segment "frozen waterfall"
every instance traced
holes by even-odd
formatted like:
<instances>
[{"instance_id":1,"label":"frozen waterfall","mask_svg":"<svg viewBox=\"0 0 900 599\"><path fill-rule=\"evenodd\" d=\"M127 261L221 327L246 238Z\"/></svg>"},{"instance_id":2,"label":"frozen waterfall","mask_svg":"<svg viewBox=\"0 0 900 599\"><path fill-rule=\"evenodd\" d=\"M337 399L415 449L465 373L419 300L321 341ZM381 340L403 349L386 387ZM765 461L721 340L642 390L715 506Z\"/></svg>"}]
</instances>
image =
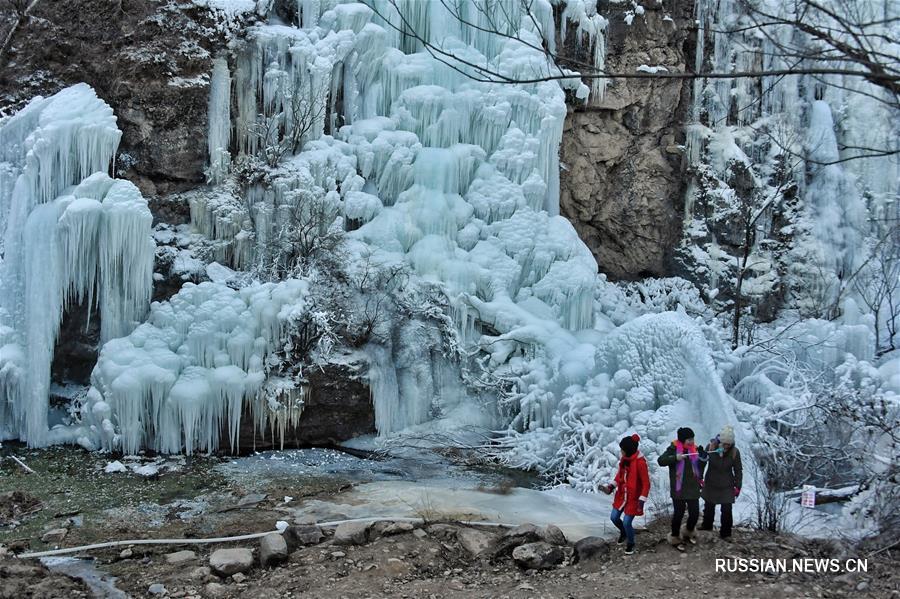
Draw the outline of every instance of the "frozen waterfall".
<instances>
[{"instance_id":1,"label":"frozen waterfall","mask_svg":"<svg viewBox=\"0 0 900 599\"><path fill-rule=\"evenodd\" d=\"M79 84L48 98L37 98L0 126L0 173L16 182L0 184L0 223L5 224L0 241L3 258L0 264L0 437L25 439L32 446L41 446L54 439L48 428L48 395L51 363L57 334L65 309L79 303L89 310L98 305L101 316L101 342L129 333L144 317L150 298L154 245L150 236L151 214L135 185L106 176L121 136L111 109L87 85Z\"/></svg>"},{"instance_id":2,"label":"frozen waterfall","mask_svg":"<svg viewBox=\"0 0 900 599\"><path fill-rule=\"evenodd\" d=\"M442 418L459 425L479 420L479 405L490 402L517 434L510 438L512 456L538 443L543 451L570 457L569 443L547 433L576 408L597 411L603 434L588 434L599 469L615 463L617 435L653 423L650 442L663 442L671 432L655 413L667 405L694 405L709 432L734 416L701 335L691 320L683 316L649 318L604 341L608 319L597 311L598 278L596 262L569 222L559 215L559 150L566 110L564 89L581 81L543 81L510 85L471 77L474 64L511 78L533 78L549 68L541 43L551 48L569 32L591 47L595 61L602 66L606 23L591 1L535 2L534 19L519 13L522 4L509 1L510 30L519 40L464 27L438 3L377 1L354 3L299 0L299 27L276 23L253 26L228 62L216 60L211 79L209 144L214 181L223 176L233 152L235 159L288 147L283 159L268 171L266 184L251 183L240 197L228 187L192 198L192 222L199 232L216 241L217 259L239 269L270 262L271 241L291 222L291 215L313 201L324 201L343 224L351 249L389 262L405 262L420 280L438 286L446 297L459 338L489 380L512 382L505 399L466 387L458 365L431 348L439 334L412 321L395 323L391 337L363 347L379 434L386 436ZM242 413L266 414L263 363L287 317L280 314L290 305L303 311L307 281L288 282L236 291L211 283L187 287L167 304L154 306L149 321L127 337L107 344L94 372L82 442L131 451L143 446L169 452L216 449L222 429L230 431L231 444ZM429 55L424 43L446 49L469 64L447 65ZM481 13L474 3L454 3L471 20ZM418 40L402 33L408 25L424 36ZM231 85L234 104L225 103ZM603 94L598 79L592 93Z\"/></svg>"}]
</instances>

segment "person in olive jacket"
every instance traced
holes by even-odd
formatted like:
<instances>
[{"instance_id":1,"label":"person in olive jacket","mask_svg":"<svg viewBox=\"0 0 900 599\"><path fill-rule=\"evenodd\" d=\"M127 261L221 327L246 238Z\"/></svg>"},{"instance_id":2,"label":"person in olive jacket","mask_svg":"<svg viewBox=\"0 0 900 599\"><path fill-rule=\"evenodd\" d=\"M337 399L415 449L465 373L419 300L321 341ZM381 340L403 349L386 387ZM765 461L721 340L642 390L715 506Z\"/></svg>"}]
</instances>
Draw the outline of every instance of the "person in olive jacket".
<instances>
[{"instance_id":1,"label":"person in olive jacket","mask_svg":"<svg viewBox=\"0 0 900 599\"><path fill-rule=\"evenodd\" d=\"M667 466L669 470L670 492L674 508L669 539L670 544L683 550L682 541L696 543L695 527L699 518L699 501L703 484L703 472L706 465L707 456L702 447L697 447L694 440L695 433L690 427L678 428L676 439L657 460L660 466ZM689 515L684 530L680 527L686 510Z\"/></svg>"},{"instance_id":2,"label":"person in olive jacket","mask_svg":"<svg viewBox=\"0 0 900 599\"><path fill-rule=\"evenodd\" d=\"M704 501L703 519L700 530L713 530L716 504L721 506L721 517L720 538L730 540L733 523L732 506L741 491L742 481L742 466L740 453L735 444L735 434L732 426L725 426L716 438L712 439L707 448L709 459L702 494Z\"/></svg>"}]
</instances>

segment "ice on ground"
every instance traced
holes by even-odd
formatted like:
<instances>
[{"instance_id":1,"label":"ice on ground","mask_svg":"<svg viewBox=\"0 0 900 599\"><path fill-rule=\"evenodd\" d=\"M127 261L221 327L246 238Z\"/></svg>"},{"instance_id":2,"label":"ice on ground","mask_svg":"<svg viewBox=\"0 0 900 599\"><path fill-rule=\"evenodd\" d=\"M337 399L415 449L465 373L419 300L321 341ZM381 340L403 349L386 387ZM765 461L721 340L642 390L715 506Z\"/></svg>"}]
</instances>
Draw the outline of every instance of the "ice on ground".
<instances>
[{"instance_id":1,"label":"ice on ground","mask_svg":"<svg viewBox=\"0 0 900 599\"><path fill-rule=\"evenodd\" d=\"M117 460L108 463L104 468L104 473L118 473L127 472L126 466Z\"/></svg>"},{"instance_id":2,"label":"ice on ground","mask_svg":"<svg viewBox=\"0 0 900 599\"><path fill-rule=\"evenodd\" d=\"M82 581L96 596L104 597L110 599L127 599L128 595L114 586L116 578L109 576L96 568L94 559L87 559L67 557L45 557L40 559L41 563L51 571L58 572L74 579Z\"/></svg>"},{"instance_id":3,"label":"ice on ground","mask_svg":"<svg viewBox=\"0 0 900 599\"><path fill-rule=\"evenodd\" d=\"M433 519L469 520L514 525L529 523L541 526L554 524L563 531L570 542L594 535L609 538L618 533L609 520L612 500L610 496L580 493L571 489L561 488L544 491L516 488L500 494L475 487L460 486L450 482L443 484L436 480L425 482L387 481L362 484L330 501L324 500L310 500L292 511L296 518L311 517L320 522L356 518L427 517ZM636 518L639 527L643 518Z\"/></svg>"}]
</instances>

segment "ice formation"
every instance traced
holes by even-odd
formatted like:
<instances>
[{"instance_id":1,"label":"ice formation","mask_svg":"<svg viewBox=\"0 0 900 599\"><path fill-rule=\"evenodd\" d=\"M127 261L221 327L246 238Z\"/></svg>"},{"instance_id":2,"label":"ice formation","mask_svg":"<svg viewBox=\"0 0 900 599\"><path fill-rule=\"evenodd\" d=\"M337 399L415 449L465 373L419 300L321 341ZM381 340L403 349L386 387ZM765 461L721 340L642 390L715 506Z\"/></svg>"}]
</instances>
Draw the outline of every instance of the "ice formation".
<instances>
[{"instance_id":1,"label":"ice formation","mask_svg":"<svg viewBox=\"0 0 900 599\"><path fill-rule=\"evenodd\" d=\"M633 318L595 343L568 354L553 386L543 386L541 393L550 392L561 400L549 412L534 420L532 431L509 440L511 460L515 465L551 472L578 489L596 491L617 464L619 439L633 431L641 431L641 450L649 455L660 454L671 439L674 426L693 426L699 435L712 436L725 424L737 422L732 401L723 388L705 338L696 323L682 312L663 312ZM746 440L750 437L745 431L741 436Z\"/></svg>"},{"instance_id":2,"label":"ice formation","mask_svg":"<svg viewBox=\"0 0 900 599\"><path fill-rule=\"evenodd\" d=\"M270 262L272 243L303 207L319 201L341 221L354 247L408 264L419 278L442 288L461 342L492 381L511 381L511 391L498 407L519 434L511 439L510 455L520 457L536 444L556 467L581 455L602 456L594 471L562 467L585 490L615 461L615 435L638 427L662 443L676 426L652 414L664 405L694 406L709 433L733 416L700 332L684 314L648 318L603 340L609 319L597 317L597 264L568 221L559 216L558 152L566 110L563 88L556 80L513 85L477 80L477 64L511 78L528 78L546 71L547 59L537 47L556 44L551 3L535 2L536 19L520 18L520 2L507 6L518 21L509 25L526 43L461 26L438 3L400 2L404 16L425 41L466 60L451 67L429 55L422 41L400 33L405 27L392 2L347 3L299 1L300 28L279 24L253 27L234 61L230 75L216 62L210 104L211 139L224 140L229 111L215 82L234 81L232 149L236 156L256 155L291 138L293 130L307 118L300 151L271 170L266 184L250 184L241 198L231 190L195 195L191 207L194 227L218 243L216 260L239 269ZM216 423L228 422L232 430L241 411L221 399L211 371L158 362L166 382L156 389L126 380L126 362L145 363L135 352L105 350L96 370L92 402L101 407L105 446L149 446L165 451L214 448ZM440 417L455 418L483 399L459 380L459 366L431 349L438 333L413 322L397 323L390 338L364 347L379 433L389 435ZM561 37L572 27L602 62L604 22L590 1L562 3ZM606 432L579 436L591 446L574 449L565 437L550 432L562 419L572 421L573 410L597 414L588 427ZM182 408L171 405L177 378L190 375L207 400ZM155 308L151 321L117 344L133 343L167 328ZM232 393L252 401L263 380L240 365L251 381ZM136 411L123 417L115 380ZM465 18L479 19L478 6L458 3ZM220 352L219 369L236 367L230 352ZM267 338L257 346L262 359L275 339ZM172 416L154 412L157 403L175 411Z\"/></svg>"},{"instance_id":3,"label":"ice formation","mask_svg":"<svg viewBox=\"0 0 900 599\"><path fill-rule=\"evenodd\" d=\"M463 2L297 0L298 26L276 23L253 26L228 56L216 58L210 78L208 177L215 186L192 196L191 217L194 228L212 241L215 262L204 269L212 282L185 285L170 301L153 305L144 324L152 258L147 207L133 186L104 176L120 137L110 110L83 85L34 103L0 127L0 225L4 225L0 330L0 420L3 436L20 436L35 445L58 440L131 453L143 448L169 453L236 449L242 419L251 417L255 431L282 435L302 414L305 389L268 368L288 326L307 313L311 279L245 285L235 271L290 266L275 264L285 234L309 209L322 211L318 235L343 227L351 261L366 255L409 266L415 277L442 290L464 358L437 352L441 333L413 319L392 323L390 334L362 348L381 437L444 422L509 427L501 445L511 463L541 469L582 490L594 490L615 467L619 437L638 431L647 454L663 447L678 426L690 425L704 438L728 423L737 425L740 444L750 440L751 430L740 425L783 384L748 358L731 369L725 387L713 361L715 335L686 312L705 310L695 289L677 280L636 284L640 302L598 276L596 262L569 222L559 216L559 150L566 113L565 88L580 99L603 96L603 79L594 79L589 90L578 78L510 84L496 78L533 79L551 71L542 44L552 51L560 38L589 44L596 68L604 66L606 23L590 0L536 0L528 17L518 1L505 2L508 36L491 35L448 14L449 6L477 25L499 0ZM841 100L828 88L823 99L788 76L760 109L804 133L802 144L816 162L803 192L820 217L817 242L830 245L828 267L839 273L858 265L851 221L865 214L850 170L830 163L838 152L835 118ZM63 309L73 303L100 305L104 343L78 425L48 430L46 394L53 343ZM745 80L698 82L688 153L722 172L732 163L759 161L745 129L763 115L741 110L733 123L728 102L755 98ZM796 354L825 368L871 358L871 323L847 302L840 322L810 321L798 330ZM728 2L697 1L701 36L714 36L712 57L698 44L698 66L710 61L717 70L748 58L714 30L736 18ZM264 177L238 188L228 171L250 155L265 162ZM894 184L884 177L882 194Z\"/></svg>"},{"instance_id":4,"label":"ice formation","mask_svg":"<svg viewBox=\"0 0 900 599\"><path fill-rule=\"evenodd\" d=\"M275 284L255 284L236 291L219 283L186 284L169 302L154 303L147 320L126 337L110 340L103 346L82 413L82 426L67 433L85 447L115 449L131 454L145 447L164 453L215 451L224 442L233 450L237 448L239 426L245 411L251 414L258 431L281 426L280 420L298 417L290 407L271 410L266 398L280 394L262 393L268 381L265 365L267 355L281 340L283 325L303 314L307 282L294 279Z\"/></svg>"},{"instance_id":5,"label":"ice formation","mask_svg":"<svg viewBox=\"0 0 900 599\"><path fill-rule=\"evenodd\" d=\"M823 256L824 267L842 279L862 262L860 232L866 229L867 207L860 190L870 196L869 208L880 212L893 203L900 189L900 162L889 156L880 156L871 149L894 148L900 125L891 107L894 97L858 76L805 74L795 65L796 57L778 48L795 47L798 54L821 52L817 40L788 25L749 27L748 7L784 18L787 24L797 17L815 28L833 32L835 36L847 35L847 25L830 21L833 8L839 14L845 9L827 2L798 17L793 13L805 5L779 0L753 0L747 4L709 0L695 0L699 42L696 46L695 72L734 72L798 70L798 74L743 78L696 79L694 83L691 122L687 128L687 148L690 164L710 163L721 176L732 159L756 166L760 184L775 173L771 164L778 155L787 155L785 168L803 192L810 220L816 224L815 236ZM895 56L900 50L894 29L898 10L878 1L855 2L853 19L866 24L865 43L874 56ZM842 160L871 153L875 155L861 160ZM865 121L884 124L875 128ZM847 64L838 62L834 66L841 69ZM814 63L828 68L829 62Z\"/></svg>"},{"instance_id":6,"label":"ice formation","mask_svg":"<svg viewBox=\"0 0 900 599\"><path fill-rule=\"evenodd\" d=\"M208 112L210 121L207 141L209 161L208 178L211 183L219 183L228 171L230 155L228 151L231 133L230 110L231 86L231 78L226 59L220 57L214 60L210 84Z\"/></svg>"},{"instance_id":7,"label":"ice formation","mask_svg":"<svg viewBox=\"0 0 900 599\"><path fill-rule=\"evenodd\" d=\"M81 303L88 311L98 305L101 316L101 342L127 334L144 316L150 297L154 244L150 236L151 214L135 185L106 176L121 136L111 109L87 85L79 84L48 98L37 98L0 126L0 168L6 181L0 187L0 223L5 224L0 241L3 257L0 267L0 438L18 437L37 447L48 442L48 393L51 363L57 334L65 308Z\"/></svg>"},{"instance_id":8,"label":"ice formation","mask_svg":"<svg viewBox=\"0 0 900 599\"><path fill-rule=\"evenodd\" d=\"M900 190L900 161L882 156L853 159L874 149L895 147L900 124L890 106L895 97L862 78L839 74L815 75L796 68L796 57L778 48L794 47L798 55L820 51L819 41L787 24L753 28L747 7L792 20L800 6L810 9L800 18L811 27L829 31L838 38L848 34L847 23L832 22L833 14L843 14L843 6L828 2L808 6L782 0L754 0L746 4L697 0L695 6L700 43L696 45L695 70L716 72L796 69L797 74L731 79L695 79L691 121L687 131L688 160L701 171L708 166L718 179L728 180L729 169L738 162L753 178L752 185L761 193L774 198L785 189L782 178L796 187L800 210L785 229L756 236L751 261L755 269L745 280L744 295L771 288L777 268L766 245L779 234L793 236L785 280L791 286L787 307L802 314L825 315L822 306L837 306L845 315L833 323L812 319L803 323L801 338L815 339L829 356L813 355L799 347L783 348L807 367L827 372L839 366L846 355L865 362L873 359L868 332L880 324L858 318L851 280L865 263L870 246L866 238L885 238L884 223L896 218L896 199ZM900 49L896 39L897 7L880 2L856 1L850 21L866 23L865 45L879 56L895 56ZM703 248L690 248L697 262L709 269L709 285L714 289L736 258L721 250L714 239ZM755 375L735 392L759 403L770 386ZM692 184L686 198L686 232L697 222L691 212L697 188ZM708 194L721 194L726 203L734 200L735 191L725 186ZM757 228L765 233L773 209L767 207ZM747 359L737 370L746 376L759 365ZM830 67L829 62L809 62L821 67ZM728 377L741 380L735 371Z\"/></svg>"}]
</instances>

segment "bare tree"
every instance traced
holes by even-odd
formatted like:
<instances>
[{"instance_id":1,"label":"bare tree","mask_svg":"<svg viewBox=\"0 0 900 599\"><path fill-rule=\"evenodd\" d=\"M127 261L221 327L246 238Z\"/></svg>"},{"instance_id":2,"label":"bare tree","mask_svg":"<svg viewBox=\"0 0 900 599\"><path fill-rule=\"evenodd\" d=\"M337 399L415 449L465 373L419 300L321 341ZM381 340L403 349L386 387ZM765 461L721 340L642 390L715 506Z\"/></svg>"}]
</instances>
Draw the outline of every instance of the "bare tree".
<instances>
[{"instance_id":1,"label":"bare tree","mask_svg":"<svg viewBox=\"0 0 900 599\"><path fill-rule=\"evenodd\" d=\"M287 95L287 101L281 110L268 114L259 114L256 121L248 126L248 135L257 138L257 157L270 167L276 166L285 156L296 154L302 147L316 127L324 118L327 104L323 97L317 97L294 90Z\"/></svg>"},{"instance_id":2,"label":"bare tree","mask_svg":"<svg viewBox=\"0 0 900 599\"><path fill-rule=\"evenodd\" d=\"M251 226L257 242L256 268L262 279L279 280L297 275L313 261L320 261L338 249L343 239L343 230L334 223L339 216L340 206L331 195L314 196L298 191L286 194L285 202L279 206L267 205L265 200L257 200L255 204L248 204ZM264 211L267 217L260 217Z\"/></svg>"},{"instance_id":3,"label":"bare tree","mask_svg":"<svg viewBox=\"0 0 900 599\"><path fill-rule=\"evenodd\" d=\"M871 513L865 515L877 524L880 531L890 544L899 541L897 524L900 513L900 471L894 458L900 445L900 404L893 395L884 393L871 386L858 386L851 380L863 376L869 366L864 363L844 365L835 373L837 380L824 379L819 372L806 369L796 362L779 362L787 378L784 384L799 401L794 404L776 409L769 406L763 414L755 433L759 442L756 451L759 465L757 523L761 528L776 531L782 529L785 512L785 493L807 484L826 488L846 487L877 494L877 500L862 502Z\"/></svg>"},{"instance_id":4,"label":"bare tree","mask_svg":"<svg viewBox=\"0 0 900 599\"><path fill-rule=\"evenodd\" d=\"M800 60L800 67L797 72L820 76L828 73L812 72L832 68L844 75L849 71L888 93L883 99L896 108L900 99L900 62L891 48L896 49L897 39L890 37L897 32L896 24L900 23L900 13L892 2L866 2L858 0L794 0L784 3L782 12L772 11L771 4L750 0L740 0L741 7L751 23L731 32L750 29L768 40L783 60ZM786 28L806 35L804 36L783 37L772 34L779 28ZM822 81L830 86L837 83Z\"/></svg>"},{"instance_id":5,"label":"bare tree","mask_svg":"<svg viewBox=\"0 0 900 599\"><path fill-rule=\"evenodd\" d=\"M760 245L758 241L760 236L766 233L759 225L760 219L786 198L793 196L796 191L796 186L786 178L776 187L764 191L756 190L741 200L738 216L740 229L743 233L743 242L740 247L740 253L737 259L737 269L732 310L732 334L731 343L732 349L736 349L740 343L741 319L744 312L744 307L749 298L745 297L744 286L748 278L759 264L769 265L770 260L763 259L759 253Z\"/></svg>"},{"instance_id":6,"label":"bare tree","mask_svg":"<svg viewBox=\"0 0 900 599\"><path fill-rule=\"evenodd\" d=\"M898 321L900 317L900 226L895 225L886 237L885 242L876 244L869 259L853 279L853 288L875 318L875 354L894 350ZM885 347L882 347L881 330L883 320L887 336Z\"/></svg>"},{"instance_id":7,"label":"bare tree","mask_svg":"<svg viewBox=\"0 0 900 599\"><path fill-rule=\"evenodd\" d=\"M719 32L730 34L752 29L765 33L769 29L780 26L792 27L827 46L827 50L817 48L807 49L806 54L791 52L809 60L808 64L749 71L692 73L668 71L648 72L610 72L560 50L551 51L546 39L556 31L545 31L541 24L541 15L535 0L477 0L470 5L477 14L467 15L454 0L435 0L427 10L440 10L463 26L479 33L515 41L530 49L542 52L548 59L547 69L542 73L525 76L514 76L486 64L474 62L428 39L427 32L419 30L411 15L407 15L398 0L388 0L388 10L371 3L370 7L387 25L400 33L402 40L411 48L417 44L438 61L474 80L501 83L531 83L553 80L590 79L735 79L804 74L817 76L836 75L862 78L890 92L896 106L900 92L900 70L894 57L873 47L873 40L884 36L883 29L900 21L900 16L886 9L888 16L881 19L868 19L858 10L847 11L845 18L835 14L813 0L795 0L796 8L787 16L770 15L758 8L756 0L740 0L740 6L756 20L750 27L739 27ZM520 34L521 23L529 23L544 39L543 43L527 39ZM848 5L856 4L855 0L841 0ZM555 43L556 48L565 48L565 43Z\"/></svg>"}]
</instances>

